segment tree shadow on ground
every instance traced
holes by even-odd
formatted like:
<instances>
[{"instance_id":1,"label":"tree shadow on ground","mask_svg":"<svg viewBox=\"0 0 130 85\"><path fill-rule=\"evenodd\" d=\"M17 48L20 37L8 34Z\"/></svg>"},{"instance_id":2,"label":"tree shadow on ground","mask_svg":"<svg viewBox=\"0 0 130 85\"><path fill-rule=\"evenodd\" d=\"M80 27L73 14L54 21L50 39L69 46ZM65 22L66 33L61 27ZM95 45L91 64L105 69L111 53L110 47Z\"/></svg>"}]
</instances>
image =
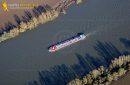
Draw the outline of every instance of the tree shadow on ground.
<instances>
[{"instance_id":1,"label":"tree shadow on ground","mask_svg":"<svg viewBox=\"0 0 130 85\"><path fill-rule=\"evenodd\" d=\"M112 43L108 42L103 43L99 41L98 40L96 46L94 46L95 49L100 57L102 57L103 61L104 59L106 63L106 65L110 65L109 64L111 61L113 59L120 56L122 54L120 52Z\"/></svg>"},{"instance_id":2,"label":"tree shadow on ground","mask_svg":"<svg viewBox=\"0 0 130 85\"><path fill-rule=\"evenodd\" d=\"M124 38L120 38L120 41L123 43L126 48L130 49L130 40Z\"/></svg>"},{"instance_id":3,"label":"tree shadow on ground","mask_svg":"<svg viewBox=\"0 0 130 85\"><path fill-rule=\"evenodd\" d=\"M2 27L0 27L0 35L1 37L3 33L4 35L4 28Z\"/></svg>"},{"instance_id":4,"label":"tree shadow on ground","mask_svg":"<svg viewBox=\"0 0 130 85\"><path fill-rule=\"evenodd\" d=\"M40 71L39 72L39 77L38 81L31 81L27 84L30 85L65 85L70 81L76 78L80 78L84 76L84 75L88 73L92 70L97 68L102 65L107 66L108 66L108 64L112 61L110 60L118 57L123 54L113 45L113 44L109 42L110 43L103 43L99 41L98 40L95 46L94 47L97 52L98 52L99 58L98 56L96 57L92 56L87 53L83 56L77 53L75 54L78 60L78 64L76 64L69 66L63 65L65 64L54 66L55 67L48 69L50 70Z\"/></svg>"},{"instance_id":5,"label":"tree shadow on ground","mask_svg":"<svg viewBox=\"0 0 130 85\"><path fill-rule=\"evenodd\" d=\"M47 12L46 11L45 7L41 5L37 7L34 7L34 9L32 9L32 12L35 17L37 17L43 13Z\"/></svg>"},{"instance_id":6,"label":"tree shadow on ground","mask_svg":"<svg viewBox=\"0 0 130 85\"><path fill-rule=\"evenodd\" d=\"M9 22L5 23L5 27L3 28L3 32L8 32L12 29L16 27L14 24L8 21Z\"/></svg>"},{"instance_id":7,"label":"tree shadow on ground","mask_svg":"<svg viewBox=\"0 0 130 85\"><path fill-rule=\"evenodd\" d=\"M20 26L21 21L20 17L15 14L13 16L15 21L18 27L19 24Z\"/></svg>"},{"instance_id":8,"label":"tree shadow on ground","mask_svg":"<svg viewBox=\"0 0 130 85\"><path fill-rule=\"evenodd\" d=\"M32 81L27 84L30 85L66 85L67 83L75 78L79 78L83 76L91 70L93 69L90 67L90 63L93 64L90 62L88 62L86 57L81 56L80 54L76 53L76 57L78 58L78 62L80 63L72 65L71 66L67 66L64 64L55 66L52 68L51 68L48 70L38 72L39 76L39 77L38 81Z\"/></svg>"},{"instance_id":9,"label":"tree shadow on ground","mask_svg":"<svg viewBox=\"0 0 130 85\"><path fill-rule=\"evenodd\" d=\"M120 42L122 42L126 49L127 48L129 50L130 48L130 40L129 40L125 38L120 38ZM125 55L130 55L130 51L128 51L127 51L127 50L122 53Z\"/></svg>"},{"instance_id":10,"label":"tree shadow on ground","mask_svg":"<svg viewBox=\"0 0 130 85\"><path fill-rule=\"evenodd\" d=\"M27 10L24 11L24 15L22 17L21 15L21 19L18 15L14 14L13 16L15 21L17 25L18 26L19 26L21 22L25 22L25 23L32 19L34 15L35 16L38 17L41 13L46 12L45 8L44 7L40 5L41 6L34 7L31 12Z\"/></svg>"}]
</instances>

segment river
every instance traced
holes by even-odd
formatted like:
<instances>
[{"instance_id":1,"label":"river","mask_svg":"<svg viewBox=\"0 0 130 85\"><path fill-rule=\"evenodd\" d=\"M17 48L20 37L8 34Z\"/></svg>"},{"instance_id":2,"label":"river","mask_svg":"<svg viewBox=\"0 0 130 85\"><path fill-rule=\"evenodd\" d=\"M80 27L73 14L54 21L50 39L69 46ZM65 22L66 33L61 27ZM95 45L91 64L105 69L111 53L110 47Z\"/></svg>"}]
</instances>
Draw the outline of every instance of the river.
<instances>
[{"instance_id":1,"label":"river","mask_svg":"<svg viewBox=\"0 0 130 85\"><path fill-rule=\"evenodd\" d=\"M66 15L61 14L57 19L44 25L39 25L36 29L29 31L26 32L15 38L6 41L0 44L0 85L23 85L29 80L38 79L37 72L38 71L46 69L47 69L56 65L64 64L69 65L71 65L77 63L77 59L74 53L78 53L84 56L86 52L94 56L98 54L97 53L93 47L96 43L97 39L98 40L102 42L110 42L114 44L120 51L126 50L126 49L122 43L120 43L119 39L121 38L125 38L130 40L130 23L129 25L130 19L130 0L84 0L83 3L77 6L76 5L72 5L67 11ZM59 51L55 53L49 53L47 47L56 42L66 39L75 35L80 32L89 33L95 32L94 34L88 37L85 40L66 48Z\"/></svg>"}]
</instances>

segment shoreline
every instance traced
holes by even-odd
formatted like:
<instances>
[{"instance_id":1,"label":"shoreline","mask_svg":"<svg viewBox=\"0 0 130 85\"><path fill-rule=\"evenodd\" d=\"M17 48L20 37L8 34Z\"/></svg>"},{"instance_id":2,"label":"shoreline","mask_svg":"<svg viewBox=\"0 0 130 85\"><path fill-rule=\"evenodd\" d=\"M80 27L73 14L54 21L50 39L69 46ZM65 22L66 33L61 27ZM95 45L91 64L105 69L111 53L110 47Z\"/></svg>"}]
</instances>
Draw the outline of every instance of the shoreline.
<instances>
[{"instance_id":1,"label":"shoreline","mask_svg":"<svg viewBox=\"0 0 130 85\"><path fill-rule=\"evenodd\" d=\"M128 75L129 71L130 73L130 55L128 54L129 55L125 55L119 56L120 57L113 59L115 60L111 60L111 62L108 66L107 68L103 66L99 66L101 67L95 69L91 71L87 74L86 74L80 78L76 78L67 83L67 85L113 85L113 83L117 82L121 79L124 79L125 76Z\"/></svg>"},{"instance_id":2,"label":"shoreline","mask_svg":"<svg viewBox=\"0 0 130 85\"><path fill-rule=\"evenodd\" d=\"M17 24L16 26L13 24L9 22L10 23L6 24L6 26L0 29L0 43L6 40L13 38L17 36L21 33L28 31L26 30L31 30L37 27L38 25L47 23L47 22L55 20L59 15L61 13L62 13L66 14L65 10L67 10L67 9L70 5L74 3L79 4L83 1L80 0L65 0L67 1L63 1L59 2L53 7L52 8L47 5L43 6L39 5L39 6L33 8L32 10L34 14L33 15L28 11L26 11L26 15L23 16L23 20L22 20L16 15L17 20Z\"/></svg>"},{"instance_id":3,"label":"shoreline","mask_svg":"<svg viewBox=\"0 0 130 85\"><path fill-rule=\"evenodd\" d=\"M130 75L130 71L126 72L126 74L120 77L118 81L114 81L110 84L113 85L122 85L123 82L123 85L125 81L126 84L124 85L128 85L129 84L127 80L129 80L129 78L128 78ZM126 81L127 81L127 82L126 83Z\"/></svg>"}]
</instances>

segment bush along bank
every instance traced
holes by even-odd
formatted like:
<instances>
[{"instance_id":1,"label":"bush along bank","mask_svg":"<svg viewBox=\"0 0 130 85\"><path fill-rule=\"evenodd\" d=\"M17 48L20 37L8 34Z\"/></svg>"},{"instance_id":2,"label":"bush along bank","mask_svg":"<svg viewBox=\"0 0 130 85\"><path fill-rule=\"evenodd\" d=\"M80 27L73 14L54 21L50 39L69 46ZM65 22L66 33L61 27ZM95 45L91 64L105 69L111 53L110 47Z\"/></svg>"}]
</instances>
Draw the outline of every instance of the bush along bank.
<instances>
[{"instance_id":1,"label":"bush along bank","mask_svg":"<svg viewBox=\"0 0 130 85\"><path fill-rule=\"evenodd\" d=\"M128 56L121 56L118 58L116 58L110 62L112 63L107 67L109 68L106 68L102 66L101 66L98 68L93 70L81 78L79 78L81 79L77 78L69 82L67 85L109 85L113 82L111 81L115 81L117 80L123 75L130 70L130 55L126 55Z\"/></svg>"}]
</instances>

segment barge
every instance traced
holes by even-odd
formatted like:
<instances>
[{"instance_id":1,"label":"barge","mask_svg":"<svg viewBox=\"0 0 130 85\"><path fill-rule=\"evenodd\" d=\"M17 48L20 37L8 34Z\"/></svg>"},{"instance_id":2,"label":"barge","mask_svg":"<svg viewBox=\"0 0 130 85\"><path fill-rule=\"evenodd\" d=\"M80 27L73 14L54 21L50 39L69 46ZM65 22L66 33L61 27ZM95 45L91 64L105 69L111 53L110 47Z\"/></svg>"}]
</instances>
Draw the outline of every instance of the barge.
<instances>
[{"instance_id":1,"label":"barge","mask_svg":"<svg viewBox=\"0 0 130 85\"><path fill-rule=\"evenodd\" d=\"M77 34L77 35L73 37L58 43L50 46L48 49L49 52L55 52L70 45L82 40L84 40L86 37L87 36L83 33L78 34L80 33Z\"/></svg>"}]
</instances>

